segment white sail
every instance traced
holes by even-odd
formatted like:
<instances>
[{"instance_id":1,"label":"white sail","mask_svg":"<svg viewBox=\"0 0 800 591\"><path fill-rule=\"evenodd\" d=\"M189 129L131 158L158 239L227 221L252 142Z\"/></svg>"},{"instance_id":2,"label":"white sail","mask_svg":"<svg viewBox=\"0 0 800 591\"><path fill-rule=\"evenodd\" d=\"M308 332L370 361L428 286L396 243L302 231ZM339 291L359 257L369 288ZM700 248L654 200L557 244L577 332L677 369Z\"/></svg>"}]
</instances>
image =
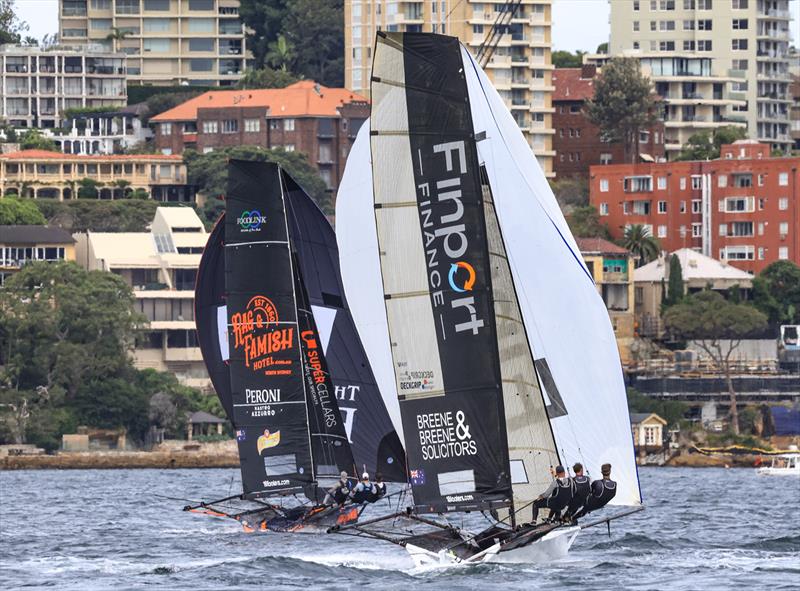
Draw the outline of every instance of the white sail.
<instances>
[{"instance_id":1,"label":"white sail","mask_svg":"<svg viewBox=\"0 0 800 591\"><path fill-rule=\"evenodd\" d=\"M616 341L607 311L545 177L522 134L503 101L467 50L462 47L474 126L478 138L484 132L487 138L478 142L479 157L485 164L494 196L497 214L529 340L537 360L544 358L567 412L552 419L558 451L564 463L582 462L594 478L600 478L600 465L612 463L612 477L619 485L613 505L635 505L641 502L625 388ZM553 403L555 392L546 392Z\"/></svg>"}]
</instances>

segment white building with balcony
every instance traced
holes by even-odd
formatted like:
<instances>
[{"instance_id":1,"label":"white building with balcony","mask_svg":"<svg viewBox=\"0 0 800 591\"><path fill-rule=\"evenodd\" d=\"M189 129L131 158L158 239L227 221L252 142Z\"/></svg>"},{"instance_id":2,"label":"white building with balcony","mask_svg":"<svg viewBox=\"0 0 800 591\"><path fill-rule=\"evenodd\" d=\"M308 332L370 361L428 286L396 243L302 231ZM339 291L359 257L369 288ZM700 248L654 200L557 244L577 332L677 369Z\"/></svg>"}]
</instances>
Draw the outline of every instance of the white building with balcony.
<instances>
[{"instance_id":1,"label":"white building with balcony","mask_svg":"<svg viewBox=\"0 0 800 591\"><path fill-rule=\"evenodd\" d=\"M136 310L147 318L149 324L137 340L134 356L135 366L141 369L150 368L174 373L182 383L199 388L211 387L198 344L194 316L194 289L198 266L208 236L201 221L191 207L159 207L148 232L136 233L105 233L89 232L75 235L77 263L90 270L104 270L121 276L132 287L136 300Z\"/></svg>"},{"instance_id":2,"label":"white building with balcony","mask_svg":"<svg viewBox=\"0 0 800 591\"><path fill-rule=\"evenodd\" d=\"M43 49L35 46L1 45L0 50L0 119L15 127L48 129L61 126L65 110L83 108L111 108L127 105L127 78L124 54L111 51L98 46L56 46Z\"/></svg>"}]
</instances>

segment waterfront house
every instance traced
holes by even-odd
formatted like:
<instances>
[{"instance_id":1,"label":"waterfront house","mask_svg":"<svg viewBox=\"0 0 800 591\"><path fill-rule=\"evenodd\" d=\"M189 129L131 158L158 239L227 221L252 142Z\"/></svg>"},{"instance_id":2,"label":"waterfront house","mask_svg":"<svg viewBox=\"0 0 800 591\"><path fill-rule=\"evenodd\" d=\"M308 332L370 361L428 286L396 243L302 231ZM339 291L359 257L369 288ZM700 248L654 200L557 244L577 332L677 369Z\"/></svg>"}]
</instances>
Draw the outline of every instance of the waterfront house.
<instances>
[{"instance_id":1,"label":"waterfront house","mask_svg":"<svg viewBox=\"0 0 800 591\"><path fill-rule=\"evenodd\" d=\"M664 429L667 425L667 421L655 413L631 413L630 417L634 446L638 455L643 455L652 453L662 451L664 447Z\"/></svg>"}]
</instances>

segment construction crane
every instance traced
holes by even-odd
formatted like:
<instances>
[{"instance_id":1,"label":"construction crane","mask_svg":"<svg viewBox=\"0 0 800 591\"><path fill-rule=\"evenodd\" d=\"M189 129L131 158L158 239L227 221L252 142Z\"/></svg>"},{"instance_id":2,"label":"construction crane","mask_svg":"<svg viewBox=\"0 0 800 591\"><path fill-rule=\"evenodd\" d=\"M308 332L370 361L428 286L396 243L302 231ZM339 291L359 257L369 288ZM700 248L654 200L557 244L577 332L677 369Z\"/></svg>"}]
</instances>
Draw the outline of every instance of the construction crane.
<instances>
[{"instance_id":1,"label":"construction crane","mask_svg":"<svg viewBox=\"0 0 800 591\"><path fill-rule=\"evenodd\" d=\"M507 0L501 7L490 30L479 47L475 55L476 61L484 68L486 67L494 53L502 37L511 21L515 16L523 0Z\"/></svg>"}]
</instances>

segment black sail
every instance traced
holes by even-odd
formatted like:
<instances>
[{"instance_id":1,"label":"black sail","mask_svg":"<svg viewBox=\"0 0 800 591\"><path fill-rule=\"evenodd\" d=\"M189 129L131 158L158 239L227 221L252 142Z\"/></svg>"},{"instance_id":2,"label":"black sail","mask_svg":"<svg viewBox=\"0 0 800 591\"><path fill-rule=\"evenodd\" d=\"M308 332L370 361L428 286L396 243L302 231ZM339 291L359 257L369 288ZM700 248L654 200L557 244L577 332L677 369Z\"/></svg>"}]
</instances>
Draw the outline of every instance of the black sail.
<instances>
[{"instance_id":1,"label":"black sail","mask_svg":"<svg viewBox=\"0 0 800 591\"><path fill-rule=\"evenodd\" d=\"M203 252L198 270L195 294L195 319L200 349L213 386L229 420L233 421L233 407L230 380L229 360L227 338L227 315L225 297L225 273L224 256L225 218L224 213L214 226Z\"/></svg>"},{"instance_id":2,"label":"black sail","mask_svg":"<svg viewBox=\"0 0 800 591\"><path fill-rule=\"evenodd\" d=\"M346 301L339 265L339 254L334 231L324 214L307 194L284 172L289 218L289 232L297 254L297 259L310 304L321 330L325 355L333 382L338 403L353 452L358 470L380 471L386 481L406 482L405 458L403 447L390 419Z\"/></svg>"},{"instance_id":3,"label":"black sail","mask_svg":"<svg viewBox=\"0 0 800 591\"><path fill-rule=\"evenodd\" d=\"M509 506L512 494L498 347L492 293L491 270L478 159L460 48L457 39L435 35L379 33L373 62L371 140L376 221L388 324L414 500L418 512L455 511Z\"/></svg>"},{"instance_id":4,"label":"black sail","mask_svg":"<svg viewBox=\"0 0 800 591\"><path fill-rule=\"evenodd\" d=\"M314 481L301 347L299 336L294 274L280 173L278 165L231 160L229 164L225 227L225 276L233 417L236 426L245 495L299 492Z\"/></svg>"}]
</instances>

